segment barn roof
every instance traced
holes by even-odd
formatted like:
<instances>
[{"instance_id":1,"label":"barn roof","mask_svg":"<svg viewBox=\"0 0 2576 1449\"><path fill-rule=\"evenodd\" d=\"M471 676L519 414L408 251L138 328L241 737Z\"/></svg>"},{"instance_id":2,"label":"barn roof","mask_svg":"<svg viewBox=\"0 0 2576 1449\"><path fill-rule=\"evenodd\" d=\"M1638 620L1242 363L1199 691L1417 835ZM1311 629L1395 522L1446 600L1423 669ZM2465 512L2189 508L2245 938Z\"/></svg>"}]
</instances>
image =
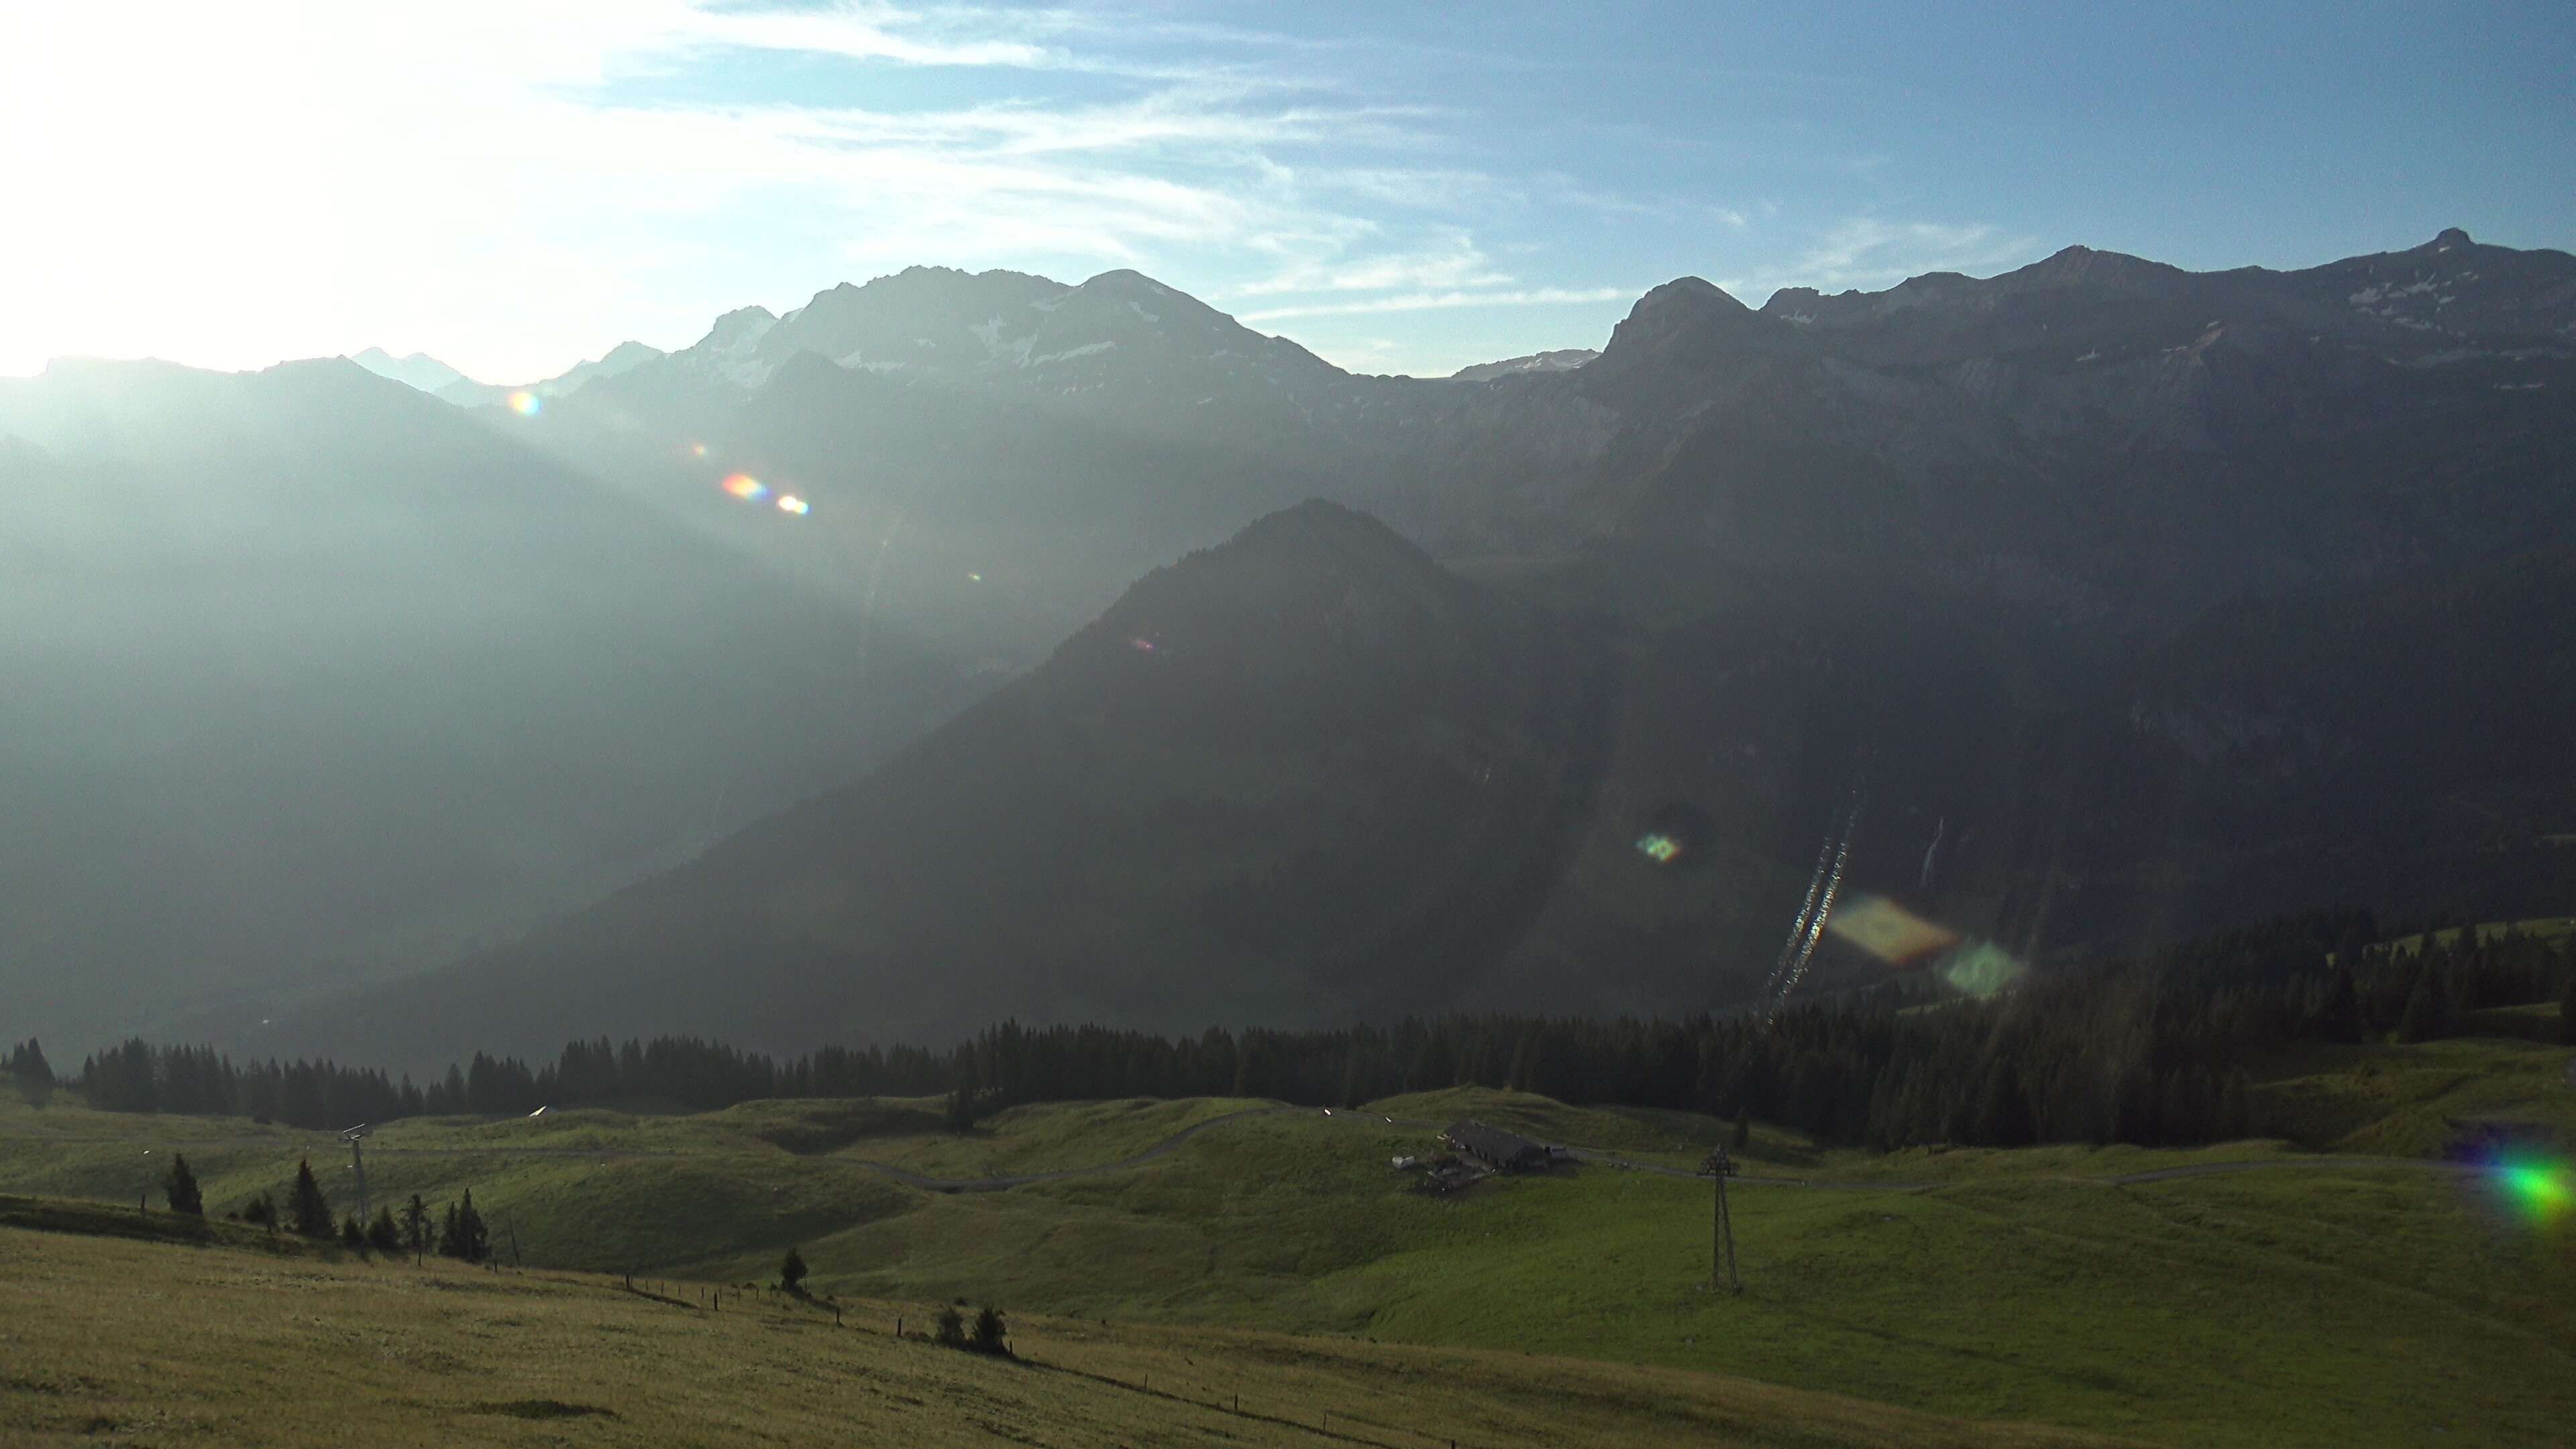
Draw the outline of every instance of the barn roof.
<instances>
[{"instance_id":1,"label":"barn roof","mask_svg":"<svg viewBox=\"0 0 2576 1449\"><path fill-rule=\"evenodd\" d=\"M1492 1162L1505 1163L1544 1159L1547 1154L1542 1145L1513 1133L1468 1119L1461 1119L1445 1131L1446 1139L1460 1150Z\"/></svg>"}]
</instances>

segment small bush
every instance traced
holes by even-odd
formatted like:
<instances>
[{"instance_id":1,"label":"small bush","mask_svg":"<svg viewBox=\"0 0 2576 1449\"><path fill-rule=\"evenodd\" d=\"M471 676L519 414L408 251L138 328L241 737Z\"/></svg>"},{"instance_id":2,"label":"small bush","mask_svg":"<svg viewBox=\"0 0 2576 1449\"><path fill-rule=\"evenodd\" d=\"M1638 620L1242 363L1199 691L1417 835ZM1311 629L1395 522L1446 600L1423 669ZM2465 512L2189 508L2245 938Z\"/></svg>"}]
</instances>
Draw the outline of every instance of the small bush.
<instances>
[{"instance_id":1,"label":"small bush","mask_svg":"<svg viewBox=\"0 0 2576 1449\"><path fill-rule=\"evenodd\" d=\"M390 1207L380 1208L373 1223L369 1225L366 1235L369 1247L388 1256L397 1255L404 1250L404 1238Z\"/></svg>"},{"instance_id":2,"label":"small bush","mask_svg":"<svg viewBox=\"0 0 2576 1449\"><path fill-rule=\"evenodd\" d=\"M998 1310L988 1305L979 1310L974 1324L971 1346L979 1351L996 1355L1006 1353L1007 1326L1003 1316Z\"/></svg>"},{"instance_id":3,"label":"small bush","mask_svg":"<svg viewBox=\"0 0 2576 1449\"><path fill-rule=\"evenodd\" d=\"M957 1308L952 1305L942 1307L937 1318L935 1336L937 1342L945 1346L963 1348L966 1343L964 1318Z\"/></svg>"},{"instance_id":4,"label":"small bush","mask_svg":"<svg viewBox=\"0 0 2576 1449\"><path fill-rule=\"evenodd\" d=\"M809 1273L808 1267L797 1248L791 1247L781 1262L779 1282L781 1289L789 1293L801 1295L804 1291L802 1285Z\"/></svg>"}]
</instances>

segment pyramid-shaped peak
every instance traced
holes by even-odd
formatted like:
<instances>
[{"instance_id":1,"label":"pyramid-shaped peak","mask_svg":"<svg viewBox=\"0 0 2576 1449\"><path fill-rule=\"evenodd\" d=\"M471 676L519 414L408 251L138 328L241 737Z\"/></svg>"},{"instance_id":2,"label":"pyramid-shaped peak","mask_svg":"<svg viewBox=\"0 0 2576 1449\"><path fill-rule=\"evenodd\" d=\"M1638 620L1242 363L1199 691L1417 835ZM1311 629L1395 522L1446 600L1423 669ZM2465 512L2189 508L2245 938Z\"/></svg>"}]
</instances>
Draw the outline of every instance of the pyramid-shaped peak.
<instances>
[{"instance_id":1,"label":"pyramid-shaped peak","mask_svg":"<svg viewBox=\"0 0 2576 1449\"><path fill-rule=\"evenodd\" d=\"M1164 294L1177 294L1177 290L1133 269L1121 268L1099 273L1083 283L1082 287L1106 290L1138 290Z\"/></svg>"},{"instance_id":2,"label":"pyramid-shaped peak","mask_svg":"<svg viewBox=\"0 0 2576 1449\"><path fill-rule=\"evenodd\" d=\"M2428 245L2436 249L2455 247L2468 247L2476 245L2471 236L2464 229L2453 227L2442 230Z\"/></svg>"},{"instance_id":3,"label":"pyramid-shaped peak","mask_svg":"<svg viewBox=\"0 0 2576 1449\"><path fill-rule=\"evenodd\" d=\"M1722 288L1697 276L1683 276L1649 290L1632 309L1632 316L1650 309L1674 306L1709 307L1723 312L1750 313L1751 309Z\"/></svg>"}]
</instances>

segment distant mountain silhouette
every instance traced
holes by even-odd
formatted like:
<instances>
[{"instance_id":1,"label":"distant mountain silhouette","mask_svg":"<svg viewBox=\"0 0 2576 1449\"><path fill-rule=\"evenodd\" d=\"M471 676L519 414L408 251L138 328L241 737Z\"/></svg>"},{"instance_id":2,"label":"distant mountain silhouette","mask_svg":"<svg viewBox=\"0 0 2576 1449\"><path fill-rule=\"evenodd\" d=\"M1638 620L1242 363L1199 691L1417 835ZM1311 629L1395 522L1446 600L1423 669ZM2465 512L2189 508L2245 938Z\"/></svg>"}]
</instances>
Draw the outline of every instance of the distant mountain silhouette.
<instances>
[{"instance_id":1,"label":"distant mountain silhouette","mask_svg":"<svg viewBox=\"0 0 2576 1449\"><path fill-rule=\"evenodd\" d=\"M1566 371L1579 367L1597 358L1600 354L1594 349L1573 348L1545 351L1521 357L1468 366L1450 375L1454 381L1487 381L1520 373Z\"/></svg>"},{"instance_id":2,"label":"distant mountain silhouette","mask_svg":"<svg viewBox=\"0 0 2576 1449\"><path fill-rule=\"evenodd\" d=\"M746 307L667 357L628 351L531 417L494 407L394 418L372 392L333 402L344 422L265 434L270 383L174 402L146 364L0 392L1 463L60 489L59 525L144 557L220 522L178 479L249 472L281 491L274 527L336 518L330 550L285 555L392 586L516 567L563 582L574 616L647 620L601 646L678 697L723 663L868 655L890 639L964 664L955 692L1033 671L860 785L825 794L873 752L774 751L763 809L815 797L690 864L441 979L478 1004L525 979L531 1033L730 1022L770 1043L936 1031L990 1014L1088 1013L1172 1027L1487 1003L1649 1011L1742 1001L1773 960L1827 830L1862 802L1852 881L2035 958L2167 938L2276 909L2340 902L2403 910L2563 908L2576 774L2546 746L2576 724L2557 687L2576 616L2556 563L2576 551L2576 259L2444 234L2421 246L2294 271L2192 272L2080 246L1991 279L1934 273L1873 294L1785 290L1756 310L1695 277L1654 288L1581 367L1511 366L1454 379L1356 377L1131 271L1083 282L920 267L774 313ZM641 569L527 501L482 511L459 565L414 558L409 508L463 508L486 470L579 505L777 603L682 609ZM484 1019L416 993L366 1007L383 1040L454 1041ZM85 511L67 501L140 445L170 456L145 507ZM1490 799L1442 793L1462 738L1513 784ZM1333 587L1389 618L1440 618L1349 649ZM221 909L192 904L137 959L235 929ZM794 524L717 486L738 472L811 503ZM1187 648L1134 649L1180 619L1146 604L1208 600ZM306 899L264 877L228 898L260 916ZM1678 820L1694 844L1674 863L1642 858L1637 840ZM739 719L815 719L784 684ZM682 795L632 773L615 790L637 812ZM641 851L600 866L602 887L671 863ZM230 796L201 810L204 832L256 818ZM794 608L799 620L768 636L733 622ZM447 658L395 630L384 658ZM493 876L426 895L494 902ZM266 618L333 617L304 597ZM530 818L570 807L515 789Z\"/></svg>"}]
</instances>

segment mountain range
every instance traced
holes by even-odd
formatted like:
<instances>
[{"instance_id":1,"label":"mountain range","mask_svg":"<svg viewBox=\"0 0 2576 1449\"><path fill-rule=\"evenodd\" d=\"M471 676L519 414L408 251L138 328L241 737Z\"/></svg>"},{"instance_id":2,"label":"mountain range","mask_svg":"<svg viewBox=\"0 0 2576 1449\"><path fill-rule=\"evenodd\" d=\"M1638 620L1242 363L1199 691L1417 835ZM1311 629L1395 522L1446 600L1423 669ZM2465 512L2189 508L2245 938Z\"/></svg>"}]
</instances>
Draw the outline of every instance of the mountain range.
<instances>
[{"instance_id":1,"label":"mountain range","mask_svg":"<svg viewBox=\"0 0 2576 1449\"><path fill-rule=\"evenodd\" d=\"M509 943L281 1022L298 1039L424 1060L462 1047L681 1025L767 1046L947 1033L1002 1014L1195 1029L1217 1019L1293 1023L1482 1004L1646 1011L1738 1004L1763 980L1837 823L1854 817L1849 883L2038 962L2306 905L2357 902L2394 910L2562 908L2576 777L2553 746L2576 721L2571 669L2576 258L2479 244L2454 230L2418 247L2294 271L2191 272L2079 247L1991 279L1931 274L1878 293L1779 292L1758 310L1689 277L1648 292L1604 344L1425 379L1354 376L1131 271L1076 284L924 268L721 319L699 344L560 379L536 415L482 405L403 415L413 508L496 466L767 596L736 620L801 610L793 648L709 629L718 657L829 656L856 640L900 640L915 673L863 687L881 722L820 759L783 751L754 823L685 862L622 856L626 887ZM134 425L149 398L114 369L0 395L10 474L100 476L103 437L27 422L47 388ZM155 476L234 476L250 457L209 417ZM589 606L618 616L664 583L602 544ZM810 678L737 715L762 736L847 682ZM619 646L681 691L704 659L656 653L647 630ZM10 930L11 960L46 962L76 933ZM403 534L390 526L330 543L342 573ZM374 412L332 434L332 450L367 456ZM587 747L616 755L633 718L601 721ZM283 515L276 557L317 561ZM305 496L361 492L359 462ZM317 934L289 952L314 967L338 959ZM1658 861L1638 841L1680 835L1689 852ZM128 511L80 527L149 533Z\"/></svg>"}]
</instances>

